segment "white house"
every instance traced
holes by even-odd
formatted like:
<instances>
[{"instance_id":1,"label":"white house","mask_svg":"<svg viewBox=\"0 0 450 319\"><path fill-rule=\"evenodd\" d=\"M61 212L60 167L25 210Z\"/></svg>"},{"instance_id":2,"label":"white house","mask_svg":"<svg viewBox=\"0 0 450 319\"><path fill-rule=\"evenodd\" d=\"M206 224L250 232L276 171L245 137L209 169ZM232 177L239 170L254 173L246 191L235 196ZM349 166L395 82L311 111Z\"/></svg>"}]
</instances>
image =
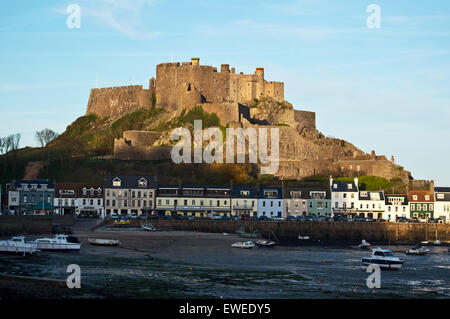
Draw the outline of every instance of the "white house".
<instances>
[{"instance_id":1,"label":"white house","mask_svg":"<svg viewBox=\"0 0 450 319\"><path fill-rule=\"evenodd\" d=\"M436 187L434 188L435 192L434 215L435 218L438 218L443 220L446 222L450 222L450 187Z\"/></svg>"},{"instance_id":2,"label":"white house","mask_svg":"<svg viewBox=\"0 0 450 319\"><path fill-rule=\"evenodd\" d=\"M330 177L331 206L333 214L350 215L358 213L356 209L359 199L358 177L353 180L348 182L340 181L334 181L332 177Z\"/></svg>"},{"instance_id":3,"label":"white house","mask_svg":"<svg viewBox=\"0 0 450 319\"><path fill-rule=\"evenodd\" d=\"M94 184L82 183L57 183L54 201L55 213L62 215L76 215L80 217L95 217L104 218L103 191L102 187Z\"/></svg>"},{"instance_id":4,"label":"white house","mask_svg":"<svg viewBox=\"0 0 450 319\"><path fill-rule=\"evenodd\" d=\"M358 201L356 209L359 216L377 219L388 219L385 215L385 198L384 191L380 190L381 191L359 191Z\"/></svg>"},{"instance_id":5,"label":"white house","mask_svg":"<svg viewBox=\"0 0 450 319\"><path fill-rule=\"evenodd\" d=\"M402 217L409 218L410 214L410 208L408 200L408 196L405 194L399 194L397 195L385 195L385 213L383 219L390 221L396 221Z\"/></svg>"}]
</instances>

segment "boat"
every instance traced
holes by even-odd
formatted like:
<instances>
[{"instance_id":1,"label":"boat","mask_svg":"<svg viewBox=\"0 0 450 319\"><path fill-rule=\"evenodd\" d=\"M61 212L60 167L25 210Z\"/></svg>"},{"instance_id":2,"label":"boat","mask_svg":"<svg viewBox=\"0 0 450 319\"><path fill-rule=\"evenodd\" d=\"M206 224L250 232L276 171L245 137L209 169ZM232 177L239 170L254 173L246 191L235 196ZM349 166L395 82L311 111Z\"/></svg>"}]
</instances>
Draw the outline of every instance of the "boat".
<instances>
[{"instance_id":1,"label":"boat","mask_svg":"<svg viewBox=\"0 0 450 319\"><path fill-rule=\"evenodd\" d=\"M358 244L358 248L362 249L366 249L370 247L371 245L371 244L367 242L367 241L363 239L359 245Z\"/></svg>"},{"instance_id":2,"label":"boat","mask_svg":"<svg viewBox=\"0 0 450 319\"><path fill-rule=\"evenodd\" d=\"M81 245L77 237L73 236L70 236L62 234L58 234L53 238L39 238L34 241L39 249L43 251L72 252L80 250Z\"/></svg>"},{"instance_id":3,"label":"boat","mask_svg":"<svg viewBox=\"0 0 450 319\"><path fill-rule=\"evenodd\" d=\"M258 247L271 248L273 248L276 244L276 242L275 241L265 240L258 240L255 242Z\"/></svg>"},{"instance_id":4,"label":"boat","mask_svg":"<svg viewBox=\"0 0 450 319\"><path fill-rule=\"evenodd\" d=\"M406 254L413 255L425 255L430 251L427 247L426 249L424 246L421 246L419 245L407 250L406 253Z\"/></svg>"},{"instance_id":5,"label":"boat","mask_svg":"<svg viewBox=\"0 0 450 319\"><path fill-rule=\"evenodd\" d=\"M437 240L435 240L434 242L433 240L433 245L441 245L441 241Z\"/></svg>"},{"instance_id":6,"label":"boat","mask_svg":"<svg viewBox=\"0 0 450 319\"><path fill-rule=\"evenodd\" d=\"M119 240L109 239L97 239L89 238L88 240L91 245L111 246L117 246L121 244Z\"/></svg>"},{"instance_id":7,"label":"boat","mask_svg":"<svg viewBox=\"0 0 450 319\"><path fill-rule=\"evenodd\" d=\"M151 224L143 224L142 226L141 224L141 229L147 231L156 231L156 228Z\"/></svg>"},{"instance_id":8,"label":"boat","mask_svg":"<svg viewBox=\"0 0 450 319\"><path fill-rule=\"evenodd\" d=\"M31 255L34 254L39 251L36 244L34 242L28 243L25 242L25 238L22 236L19 236L15 237L10 238L12 239L0 241L0 252L2 253L17 254L23 254L24 256L27 254Z\"/></svg>"},{"instance_id":9,"label":"boat","mask_svg":"<svg viewBox=\"0 0 450 319\"><path fill-rule=\"evenodd\" d=\"M127 220L125 220L121 219L123 220L118 220L113 222L114 225L130 225L131 223L131 221Z\"/></svg>"},{"instance_id":10,"label":"boat","mask_svg":"<svg viewBox=\"0 0 450 319\"><path fill-rule=\"evenodd\" d=\"M430 243L426 240L424 241L422 241L421 244L423 245L427 245Z\"/></svg>"},{"instance_id":11,"label":"boat","mask_svg":"<svg viewBox=\"0 0 450 319\"><path fill-rule=\"evenodd\" d=\"M249 233L241 233L240 232L239 237L246 238L250 238L254 239L258 238L259 235L254 233L253 234Z\"/></svg>"},{"instance_id":12,"label":"boat","mask_svg":"<svg viewBox=\"0 0 450 319\"><path fill-rule=\"evenodd\" d=\"M300 236L299 234L298 239L301 240L308 240L311 238L308 236Z\"/></svg>"},{"instance_id":13,"label":"boat","mask_svg":"<svg viewBox=\"0 0 450 319\"><path fill-rule=\"evenodd\" d=\"M232 243L232 248L237 248L250 249L255 247L255 244L251 241L248 241L244 242L237 242L233 244Z\"/></svg>"},{"instance_id":14,"label":"boat","mask_svg":"<svg viewBox=\"0 0 450 319\"><path fill-rule=\"evenodd\" d=\"M376 249L372 249L372 255L369 257L363 257L361 262L365 265L375 264L380 266L381 269L399 269L403 266L404 261L397 257L393 255L392 251L379 248L374 248Z\"/></svg>"}]
</instances>

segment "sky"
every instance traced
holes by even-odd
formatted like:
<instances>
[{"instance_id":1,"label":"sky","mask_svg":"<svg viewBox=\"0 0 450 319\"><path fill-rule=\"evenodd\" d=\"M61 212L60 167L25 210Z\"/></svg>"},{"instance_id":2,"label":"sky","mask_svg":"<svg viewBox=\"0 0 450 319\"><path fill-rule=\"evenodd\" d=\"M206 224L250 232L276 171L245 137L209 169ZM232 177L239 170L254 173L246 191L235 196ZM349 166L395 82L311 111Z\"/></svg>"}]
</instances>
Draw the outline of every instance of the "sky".
<instances>
[{"instance_id":1,"label":"sky","mask_svg":"<svg viewBox=\"0 0 450 319\"><path fill-rule=\"evenodd\" d=\"M282 1L270 0L240 1L100 0L43 1L20 0L0 2L0 137L21 132L21 146L38 146L33 134L38 130L49 128L62 133L68 125L85 112L91 88L128 85L142 85L147 88L149 79L156 74L156 65L163 62L190 61L191 57L200 57L200 64L217 66L228 64L238 72L253 73L256 67L264 67L266 80L285 82L285 97L296 109L316 112L317 128L328 136L345 139L366 152L373 150L388 157L394 156L396 162L410 171L415 179L434 180L437 186L450 186L450 1L362 0L331 1L315 0ZM80 28L69 28L67 21L71 22L67 8L74 4L80 7ZM376 4L380 10L379 28L369 28L366 21L375 12L366 10L370 4Z\"/></svg>"}]
</instances>

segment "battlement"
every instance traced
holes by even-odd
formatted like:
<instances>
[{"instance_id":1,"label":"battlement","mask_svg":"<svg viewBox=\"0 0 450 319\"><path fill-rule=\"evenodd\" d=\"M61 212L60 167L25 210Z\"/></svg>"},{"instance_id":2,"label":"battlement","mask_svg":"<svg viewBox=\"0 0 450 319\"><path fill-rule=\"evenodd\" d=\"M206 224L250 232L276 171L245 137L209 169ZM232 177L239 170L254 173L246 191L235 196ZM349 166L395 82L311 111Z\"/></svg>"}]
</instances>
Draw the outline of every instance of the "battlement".
<instances>
[{"instance_id":1,"label":"battlement","mask_svg":"<svg viewBox=\"0 0 450 319\"><path fill-rule=\"evenodd\" d=\"M215 103L232 102L245 104L255 99L259 99L263 97L269 97L280 102L284 101L284 82L269 82L264 79L264 68L258 66L253 74L236 73L236 69L227 64L221 64L219 73L216 66L200 65L200 58L192 58L191 61L162 63L156 66L156 78L149 79L149 89L144 89L142 85L111 87L92 89L86 113L95 113L101 116L117 116L134 109L151 106L151 95L156 94L157 105L169 111L189 108L200 103Z\"/></svg>"}]
</instances>

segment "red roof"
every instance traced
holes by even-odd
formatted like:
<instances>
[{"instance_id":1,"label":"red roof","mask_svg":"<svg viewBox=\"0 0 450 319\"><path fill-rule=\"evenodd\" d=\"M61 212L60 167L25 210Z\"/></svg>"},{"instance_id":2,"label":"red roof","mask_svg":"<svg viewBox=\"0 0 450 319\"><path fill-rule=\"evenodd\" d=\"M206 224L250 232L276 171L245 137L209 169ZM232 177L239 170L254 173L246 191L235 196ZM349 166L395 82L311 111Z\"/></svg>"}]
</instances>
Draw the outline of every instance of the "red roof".
<instances>
[{"instance_id":1,"label":"red roof","mask_svg":"<svg viewBox=\"0 0 450 319\"><path fill-rule=\"evenodd\" d=\"M432 193L428 190L412 190L408 191L408 201L411 202L434 202L434 197ZM428 195L428 200L424 197ZM415 196L414 195L418 196L416 198L418 199L414 199Z\"/></svg>"}]
</instances>

